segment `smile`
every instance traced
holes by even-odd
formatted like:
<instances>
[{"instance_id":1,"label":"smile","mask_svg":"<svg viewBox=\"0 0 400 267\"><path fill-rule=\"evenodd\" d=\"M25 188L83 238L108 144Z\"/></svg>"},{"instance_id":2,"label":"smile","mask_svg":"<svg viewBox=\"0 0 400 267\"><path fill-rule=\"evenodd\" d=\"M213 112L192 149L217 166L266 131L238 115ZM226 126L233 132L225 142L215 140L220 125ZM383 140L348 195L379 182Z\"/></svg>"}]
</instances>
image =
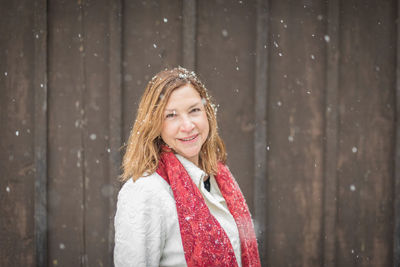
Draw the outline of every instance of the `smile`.
<instances>
[{"instance_id":1,"label":"smile","mask_svg":"<svg viewBox=\"0 0 400 267\"><path fill-rule=\"evenodd\" d=\"M185 138L177 138L181 141L182 141L186 142L191 141L197 138L198 136L198 134L196 135Z\"/></svg>"}]
</instances>

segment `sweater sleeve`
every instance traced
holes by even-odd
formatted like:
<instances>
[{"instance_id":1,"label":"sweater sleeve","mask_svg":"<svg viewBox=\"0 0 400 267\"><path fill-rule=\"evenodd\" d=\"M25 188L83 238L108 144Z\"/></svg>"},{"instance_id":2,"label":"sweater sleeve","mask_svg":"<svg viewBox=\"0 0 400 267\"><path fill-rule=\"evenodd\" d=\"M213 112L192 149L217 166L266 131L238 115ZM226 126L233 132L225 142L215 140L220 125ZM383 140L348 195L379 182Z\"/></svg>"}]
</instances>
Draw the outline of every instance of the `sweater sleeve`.
<instances>
[{"instance_id":1,"label":"sweater sleeve","mask_svg":"<svg viewBox=\"0 0 400 267\"><path fill-rule=\"evenodd\" d=\"M135 182L129 181L123 186L118 195L117 209L114 222L115 232L114 263L116 267L124 267L133 266L137 267L146 266L159 266L161 255L165 242L165 230L163 224L161 203L158 201L157 194L152 187L143 182Z\"/></svg>"}]
</instances>

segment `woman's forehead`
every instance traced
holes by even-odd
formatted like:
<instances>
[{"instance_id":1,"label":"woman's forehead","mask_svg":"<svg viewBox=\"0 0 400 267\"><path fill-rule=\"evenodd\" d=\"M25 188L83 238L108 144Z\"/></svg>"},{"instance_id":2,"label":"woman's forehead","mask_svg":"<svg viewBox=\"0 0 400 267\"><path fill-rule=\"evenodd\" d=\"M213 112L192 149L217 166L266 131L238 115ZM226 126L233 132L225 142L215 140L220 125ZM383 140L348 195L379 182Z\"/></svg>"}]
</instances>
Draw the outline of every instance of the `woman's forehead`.
<instances>
[{"instance_id":1,"label":"woman's forehead","mask_svg":"<svg viewBox=\"0 0 400 267\"><path fill-rule=\"evenodd\" d=\"M167 102L165 110L172 109L183 108L202 103L201 97L198 91L194 89L192 85L186 85L181 87L174 90L171 94Z\"/></svg>"}]
</instances>

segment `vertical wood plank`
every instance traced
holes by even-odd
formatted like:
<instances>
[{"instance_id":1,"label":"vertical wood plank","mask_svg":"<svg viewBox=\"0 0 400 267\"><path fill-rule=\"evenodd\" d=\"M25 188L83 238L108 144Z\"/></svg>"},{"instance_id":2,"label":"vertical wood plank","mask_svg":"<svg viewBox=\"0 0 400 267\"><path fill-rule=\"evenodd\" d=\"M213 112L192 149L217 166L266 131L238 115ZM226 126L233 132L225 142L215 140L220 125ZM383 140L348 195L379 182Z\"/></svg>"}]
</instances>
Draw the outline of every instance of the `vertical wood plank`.
<instances>
[{"instance_id":1,"label":"vertical wood plank","mask_svg":"<svg viewBox=\"0 0 400 267\"><path fill-rule=\"evenodd\" d=\"M337 241L336 266L391 266L393 262L393 228L387 226L393 223L394 185L393 181L395 146L395 121L396 47L396 30L395 21L397 16L396 1L390 0L369 2L353 0L340 2L340 37L339 41L340 51L339 85L338 98L339 105L338 114L338 142L337 159L338 194L336 227Z\"/></svg>"},{"instance_id":2,"label":"vertical wood plank","mask_svg":"<svg viewBox=\"0 0 400 267\"><path fill-rule=\"evenodd\" d=\"M33 33L35 20L34 9L34 1L2 1L0 12L0 138L0 253L0 266L35 266L35 223L34 219L35 181L35 126L34 105L35 91L33 70L35 66L35 38Z\"/></svg>"},{"instance_id":3,"label":"vertical wood plank","mask_svg":"<svg viewBox=\"0 0 400 267\"><path fill-rule=\"evenodd\" d=\"M400 1L397 1L397 14L396 23L397 31L396 42L397 40L396 49L396 115L396 122L395 129L396 133L395 138L395 156L394 163L395 161L394 176L394 231L393 238L394 236L393 249L393 266L395 267L400 266Z\"/></svg>"},{"instance_id":4,"label":"vertical wood plank","mask_svg":"<svg viewBox=\"0 0 400 267\"><path fill-rule=\"evenodd\" d=\"M323 204L323 159L324 107L324 96L326 56L325 35L326 4L321 1L278 1L270 1L269 67L268 118L268 138L270 149L268 153L268 259L267 266L319 266L322 261L322 234Z\"/></svg>"},{"instance_id":5,"label":"vertical wood plank","mask_svg":"<svg viewBox=\"0 0 400 267\"><path fill-rule=\"evenodd\" d=\"M35 227L35 244L36 266L47 266L47 2L43 0L36 0L34 4L34 32L35 37L34 45L35 49L34 62L34 81L33 85L35 93L34 101L35 105L34 122L35 120L34 133L35 171L35 205L34 209Z\"/></svg>"},{"instance_id":6,"label":"vertical wood plank","mask_svg":"<svg viewBox=\"0 0 400 267\"><path fill-rule=\"evenodd\" d=\"M109 157L109 181L111 193L109 197L109 216L108 239L108 249L109 257L112 264L113 260L114 236L114 219L117 193L119 188L117 181L120 174L121 158L120 149L122 145L122 62L122 19L123 13L122 4L122 0L112 1L111 2L109 18L110 22L109 27L109 105L109 146L110 150Z\"/></svg>"},{"instance_id":7,"label":"vertical wood plank","mask_svg":"<svg viewBox=\"0 0 400 267\"><path fill-rule=\"evenodd\" d=\"M49 88L48 95L48 189L48 264L55 266L84 266L87 262L85 247L85 158L83 130L86 126L85 103L85 86L84 59L85 55L84 44L84 26L83 1L48 1L48 8L48 41L48 84Z\"/></svg>"},{"instance_id":8,"label":"vertical wood plank","mask_svg":"<svg viewBox=\"0 0 400 267\"><path fill-rule=\"evenodd\" d=\"M183 0L182 17L182 21L183 35L182 39L183 43L183 67L187 68L191 70L195 70L196 64L196 53L195 49L196 39L196 22L197 18L196 5L196 0Z\"/></svg>"},{"instance_id":9,"label":"vertical wood plank","mask_svg":"<svg viewBox=\"0 0 400 267\"><path fill-rule=\"evenodd\" d=\"M332 0L327 3L327 35L323 36L327 47L326 79L325 100L325 120L324 147L325 151L324 156L324 176L323 233L323 266L330 267L336 266L335 262L336 248L336 235L335 228L337 204L337 181L336 168L337 164L338 126L338 78L339 56L339 33L339 0Z\"/></svg>"},{"instance_id":10,"label":"vertical wood plank","mask_svg":"<svg viewBox=\"0 0 400 267\"><path fill-rule=\"evenodd\" d=\"M257 0L256 49L255 85L254 116L255 127L254 134L254 191L253 195L255 228L258 241L261 263L266 265L267 257L267 238L266 234L267 220L267 178L267 115L268 91L268 51L267 47L268 41L268 28L269 10L268 1Z\"/></svg>"},{"instance_id":11,"label":"vertical wood plank","mask_svg":"<svg viewBox=\"0 0 400 267\"><path fill-rule=\"evenodd\" d=\"M111 51L112 35L111 31L113 17L120 14L109 14L115 11L114 5L118 5L117 1L99 0L97 1L84 1L82 7L82 45L84 53L82 58L84 81L84 87L82 99L84 114L84 125L81 129L82 143L82 153L84 157L84 185L83 189L84 205L84 264L88 266L96 265L103 266L112 266L112 258L110 254L110 242L109 238L110 226L110 210L115 207L110 207L110 200L114 195L114 187L111 181L109 166L111 150L110 143L110 112L113 108L118 110L122 106L110 106L110 84L115 77L111 77L111 69L110 61L111 53L118 53L118 51ZM118 148L113 147L113 153L118 153ZM118 98L118 94L114 96Z\"/></svg>"}]
</instances>

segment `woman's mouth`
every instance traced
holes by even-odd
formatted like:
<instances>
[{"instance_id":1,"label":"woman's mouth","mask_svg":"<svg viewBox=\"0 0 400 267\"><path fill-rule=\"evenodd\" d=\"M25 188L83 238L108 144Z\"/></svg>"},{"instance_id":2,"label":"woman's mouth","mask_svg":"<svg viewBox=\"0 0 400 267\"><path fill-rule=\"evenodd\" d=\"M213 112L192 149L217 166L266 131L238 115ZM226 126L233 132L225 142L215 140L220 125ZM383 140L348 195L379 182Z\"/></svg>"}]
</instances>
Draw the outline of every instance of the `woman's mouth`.
<instances>
[{"instance_id":1,"label":"woman's mouth","mask_svg":"<svg viewBox=\"0 0 400 267\"><path fill-rule=\"evenodd\" d=\"M184 138L178 138L178 140L185 142L189 142L197 138L198 136L198 134Z\"/></svg>"}]
</instances>

